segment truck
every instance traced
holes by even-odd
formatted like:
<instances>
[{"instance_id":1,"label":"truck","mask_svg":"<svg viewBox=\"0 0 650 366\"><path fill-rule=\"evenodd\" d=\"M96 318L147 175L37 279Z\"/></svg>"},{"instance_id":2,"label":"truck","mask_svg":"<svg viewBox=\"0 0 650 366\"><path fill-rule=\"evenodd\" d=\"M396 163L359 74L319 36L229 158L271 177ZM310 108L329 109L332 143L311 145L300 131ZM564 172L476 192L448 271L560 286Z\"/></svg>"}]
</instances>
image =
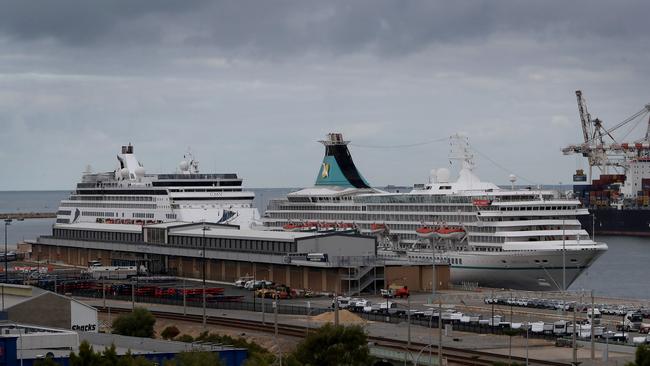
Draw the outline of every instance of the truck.
<instances>
[{"instance_id":1,"label":"truck","mask_svg":"<svg viewBox=\"0 0 650 366\"><path fill-rule=\"evenodd\" d=\"M640 331L643 325L642 320L643 322L643 313L636 311L628 311L622 323L617 326L618 330L627 331Z\"/></svg>"},{"instance_id":2,"label":"truck","mask_svg":"<svg viewBox=\"0 0 650 366\"><path fill-rule=\"evenodd\" d=\"M410 295L409 290L407 286L391 286L387 289L380 289L382 297L387 298L408 298Z\"/></svg>"},{"instance_id":3,"label":"truck","mask_svg":"<svg viewBox=\"0 0 650 366\"><path fill-rule=\"evenodd\" d=\"M95 265L90 267L89 267L88 271L93 279L125 279L136 276L138 273L137 266L101 266Z\"/></svg>"}]
</instances>

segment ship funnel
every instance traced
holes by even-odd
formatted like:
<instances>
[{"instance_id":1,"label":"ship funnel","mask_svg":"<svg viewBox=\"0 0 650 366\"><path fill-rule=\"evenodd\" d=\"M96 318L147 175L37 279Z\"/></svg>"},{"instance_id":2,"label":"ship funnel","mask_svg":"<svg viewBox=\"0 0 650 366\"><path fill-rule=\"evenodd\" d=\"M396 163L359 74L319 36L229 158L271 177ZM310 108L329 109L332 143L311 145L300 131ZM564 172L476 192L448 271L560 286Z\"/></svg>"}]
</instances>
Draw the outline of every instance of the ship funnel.
<instances>
[{"instance_id":1,"label":"ship funnel","mask_svg":"<svg viewBox=\"0 0 650 366\"><path fill-rule=\"evenodd\" d=\"M357 169L353 161L347 146L349 142L344 140L341 133L329 133L326 139L320 141L325 147L325 154L315 184L317 186L335 186L361 188L371 188Z\"/></svg>"}]
</instances>

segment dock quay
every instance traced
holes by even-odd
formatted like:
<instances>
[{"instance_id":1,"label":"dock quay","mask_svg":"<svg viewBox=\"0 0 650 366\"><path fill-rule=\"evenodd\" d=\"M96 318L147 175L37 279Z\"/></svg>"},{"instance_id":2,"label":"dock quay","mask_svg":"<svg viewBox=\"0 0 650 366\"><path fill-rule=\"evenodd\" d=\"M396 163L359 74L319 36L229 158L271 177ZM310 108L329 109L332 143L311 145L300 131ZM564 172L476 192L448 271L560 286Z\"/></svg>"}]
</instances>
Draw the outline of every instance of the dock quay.
<instances>
[{"instance_id":1,"label":"dock quay","mask_svg":"<svg viewBox=\"0 0 650 366\"><path fill-rule=\"evenodd\" d=\"M0 220L19 220L19 221L27 219L37 219L52 218L56 218L56 212L17 212L13 213L0 213Z\"/></svg>"}]
</instances>

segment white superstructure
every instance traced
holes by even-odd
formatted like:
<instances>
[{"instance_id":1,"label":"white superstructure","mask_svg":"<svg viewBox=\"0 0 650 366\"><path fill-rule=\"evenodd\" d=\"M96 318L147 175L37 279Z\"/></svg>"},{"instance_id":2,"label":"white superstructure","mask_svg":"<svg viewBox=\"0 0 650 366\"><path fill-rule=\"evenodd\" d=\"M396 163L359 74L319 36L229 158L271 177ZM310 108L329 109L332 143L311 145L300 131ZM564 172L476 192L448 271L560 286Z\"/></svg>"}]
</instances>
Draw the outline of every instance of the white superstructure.
<instances>
[{"instance_id":1,"label":"white superstructure","mask_svg":"<svg viewBox=\"0 0 650 366\"><path fill-rule=\"evenodd\" d=\"M274 228L301 227L305 230L353 224L361 233L379 235L378 254L388 260L411 262L431 262L434 254L438 262L448 262L451 266L451 278L453 282L473 282L483 286L541 290L560 290L567 287L607 249L607 244L594 242L582 228L576 216L589 214L587 209L581 208L578 200L559 197L555 192L537 189L503 189L491 183L481 181L474 173L471 154L466 138L454 136L451 158L461 162L462 166L455 181L450 181L450 171L444 168L432 171L429 182L407 193L364 192L348 187L316 187L293 192L284 199L271 201L263 219L266 226Z\"/></svg>"},{"instance_id":2,"label":"white superstructure","mask_svg":"<svg viewBox=\"0 0 650 366\"><path fill-rule=\"evenodd\" d=\"M249 227L259 218L258 210L253 207L254 193L241 190L242 180L235 174L208 174L200 173L198 163L189 152L180 163L178 172L171 174L147 174L143 166L134 155L133 145L122 146L121 153L117 155L119 166L112 172L92 173L89 168L83 173L82 179L68 199L61 201L56 222L61 224L82 222L120 224L141 224L175 221L196 222L202 221L224 223Z\"/></svg>"}]
</instances>

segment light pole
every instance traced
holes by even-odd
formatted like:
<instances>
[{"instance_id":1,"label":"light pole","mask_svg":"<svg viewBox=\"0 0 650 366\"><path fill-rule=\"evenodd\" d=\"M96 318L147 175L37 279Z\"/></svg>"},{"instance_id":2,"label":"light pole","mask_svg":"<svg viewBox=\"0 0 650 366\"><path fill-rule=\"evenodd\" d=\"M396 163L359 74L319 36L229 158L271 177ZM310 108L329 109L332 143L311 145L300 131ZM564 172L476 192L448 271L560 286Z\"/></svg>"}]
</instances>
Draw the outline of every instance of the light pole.
<instances>
[{"instance_id":1,"label":"light pole","mask_svg":"<svg viewBox=\"0 0 650 366\"><path fill-rule=\"evenodd\" d=\"M4 225L5 231L4 229L5 238L4 236L5 242L4 241L5 246L4 259L5 265L5 269L4 284L5 284L2 288L2 311L6 310L5 309L4 289L6 285L7 283L8 285L8 258L7 254L8 250L8 239L7 235L8 227L12 221L11 219L5 219L4 221Z\"/></svg>"},{"instance_id":2,"label":"light pole","mask_svg":"<svg viewBox=\"0 0 650 366\"><path fill-rule=\"evenodd\" d=\"M432 254L432 301L436 294L436 271L435 264L436 260L435 257L435 246L434 239L432 238L430 239Z\"/></svg>"},{"instance_id":3,"label":"light pole","mask_svg":"<svg viewBox=\"0 0 650 366\"><path fill-rule=\"evenodd\" d=\"M410 296L407 296L407 304L408 308L407 319L408 325L407 344L409 348L411 345L411 303Z\"/></svg>"},{"instance_id":4,"label":"light pole","mask_svg":"<svg viewBox=\"0 0 650 366\"><path fill-rule=\"evenodd\" d=\"M8 237L7 235L8 227L12 221L12 219L5 219L4 222L5 222L4 227L5 225L5 238L4 236L5 242L4 240L5 248L4 254L5 268L5 283L8 283L8 255L7 257L8 249Z\"/></svg>"},{"instance_id":5,"label":"light pole","mask_svg":"<svg viewBox=\"0 0 650 366\"><path fill-rule=\"evenodd\" d=\"M438 366L442 366L442 362L443 358L442 353L442 299L439 295L438 313L439 317L438 318Z\"/></svg>"},{"instance_id":6,"label":"light pole","mask_svg":"<svg viewBox=\"0 0 650 366\"><path fill-rule=\"evenodd\" d=\"M526 355L525 366L529 366L529 338L530 318L530 314L528 314L528 318L526 324Z\"/></svg>"},{"instance_id":7,"label":"light pole","mask_svg":"<svg viewBox=\"0 0 650 366\"><path fill-rule=\"evenodd\" d=\"M202 321L203 329L205 332L207 323L206 312L206 241L205 234L208 229L203 222L202 231L202 289L202 298L203 316Z\"/></svg>"},{"instance_id":8,"label":"light pole","mask_svg":"<svg viewBox=\"0 0 650 366\"><path fill-rule=\"evenodd\" d=\"M562 273L563 279L563 292L566 292L566 246L565 225L565 220L563 217L562 222L562 251L563 271L563 275Z\"/></svg>"}]
</instances>

